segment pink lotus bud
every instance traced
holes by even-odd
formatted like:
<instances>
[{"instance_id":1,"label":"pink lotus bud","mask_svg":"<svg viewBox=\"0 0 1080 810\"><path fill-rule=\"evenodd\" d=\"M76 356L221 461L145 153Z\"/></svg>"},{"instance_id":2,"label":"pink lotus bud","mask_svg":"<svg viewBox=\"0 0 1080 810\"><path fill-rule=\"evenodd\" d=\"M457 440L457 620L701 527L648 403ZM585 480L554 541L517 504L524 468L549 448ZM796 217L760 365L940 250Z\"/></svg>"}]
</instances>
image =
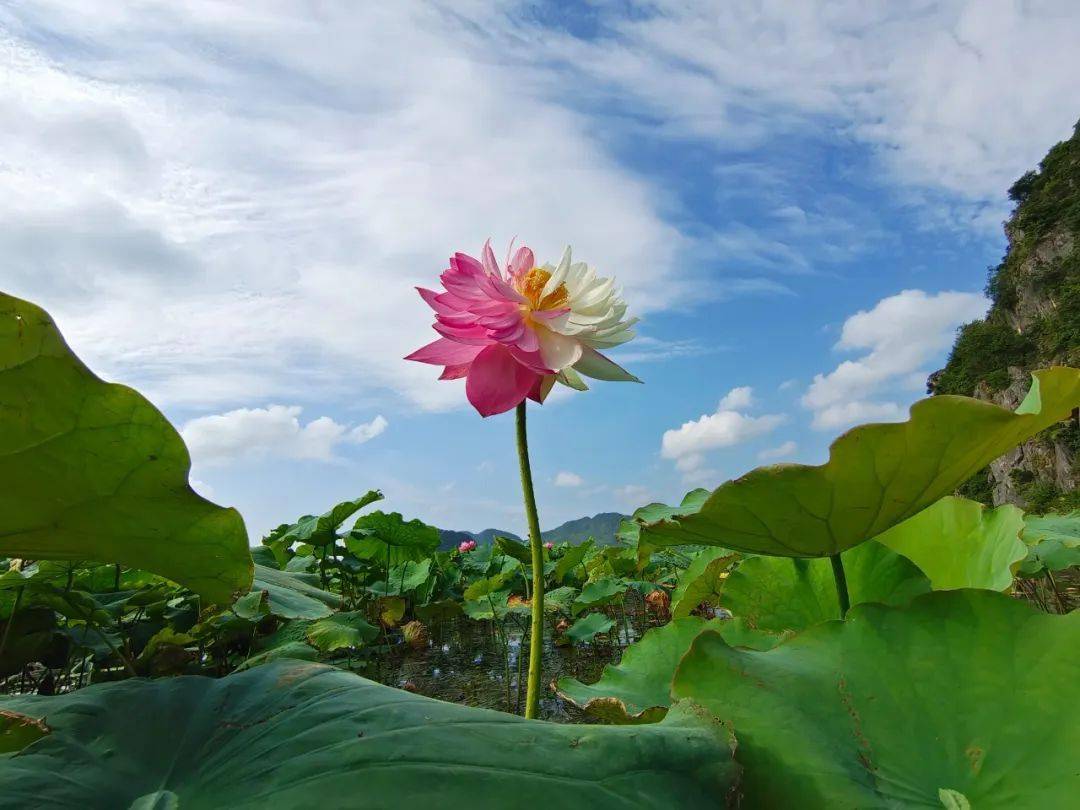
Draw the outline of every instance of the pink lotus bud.
<instances>
[{"instance_id":1,"label":"pink lotus bud","mask_svg":"<svg viewBox=\"0 0 1080 810\"><path fill-rule=\"evenodd\" d=\"M464 553L470 551L472 547L470 544L472 541L467 540L461 542L458 547L458 552Z\"/></svg>"},{"instance_id":2,"label":"pink lotus bud","mask_svg":"<svg viewBox=\"0 0 1080 810\"><path fill-rule=\"evenodd\" d=\"M545 542L544 544L544 548L549 550L553 549L554 545L553 542Z\"/></svg>"}]
</instances>

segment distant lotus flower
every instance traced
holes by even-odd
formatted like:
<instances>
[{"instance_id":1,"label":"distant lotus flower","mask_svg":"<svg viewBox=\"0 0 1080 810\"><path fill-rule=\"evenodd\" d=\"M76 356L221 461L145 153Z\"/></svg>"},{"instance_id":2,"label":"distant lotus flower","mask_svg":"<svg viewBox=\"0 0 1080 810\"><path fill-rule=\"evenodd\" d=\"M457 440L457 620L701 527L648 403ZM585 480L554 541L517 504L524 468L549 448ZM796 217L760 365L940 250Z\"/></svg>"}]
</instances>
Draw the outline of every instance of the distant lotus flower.
<instances>
[{"instance_id":1,"label":"distant lotus flower","mask_svg":"<svg viewBox=\"0 0 1080 810\"><path fill-rule=\"evenodd\" d=\"M550 550L554 549L554 543L550 542L545 542L544 545L545 549Z\"/></svg>"},{"instance_id":2,"label":"distant lotus flower","mask_svg":"<svg viewBox=\"0 0 1080 810\"><path fill-rule=\"evenodd\" d=\"M482 260L457 252L441 276L444 293L418 287L419 295L436 311L434 328L442 337L409 355L406 359L445 366L440 379L466 378L466 394L471 404L484 417L510 410L528 398L542 403L556 380L579 391L587 388L580 375L608 381L640 381L597 350L618 346L632 338L635 319L625 320L627 307L610 279L599 278L586 263L571 263L571 249L567 247L558 266L536 266L533 251L522 246L508 259L506 273L499 267L489 242L483 247Z\"/></svg>"},{"instance_id":3,"label":"distant lotus flower","mask_svg":"<svg viewBox=\"0 0 1080 810\"><path fill-rule=\"evenodd\" d=\"M458 547L458 551L462 553L466 553L472 551L477 547L477 543L473 540L465 540L460 543Z\"/></svg>"}]
</instances>

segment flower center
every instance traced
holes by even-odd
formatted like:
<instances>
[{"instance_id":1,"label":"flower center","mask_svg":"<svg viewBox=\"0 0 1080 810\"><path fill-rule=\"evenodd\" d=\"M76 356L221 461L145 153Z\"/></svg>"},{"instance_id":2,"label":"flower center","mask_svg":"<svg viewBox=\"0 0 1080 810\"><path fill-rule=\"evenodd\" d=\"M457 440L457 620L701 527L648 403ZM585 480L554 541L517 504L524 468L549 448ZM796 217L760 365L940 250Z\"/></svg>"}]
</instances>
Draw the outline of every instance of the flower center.
<instances>
[{"instance_id":1,"label":"flower center","mask_svg":"<svg viewBox=\"0 0 1080 810\"><path fill-rule=\"evenodd\" d=\"M545 296L541 297L544 289L551 277L551 273L541 268L532 268L523 278L520 291L527 299L532 310L547 310L565 307L568 301L568 292L565 284L560 283L554 291Z\"/></svg>"}]
</instances>

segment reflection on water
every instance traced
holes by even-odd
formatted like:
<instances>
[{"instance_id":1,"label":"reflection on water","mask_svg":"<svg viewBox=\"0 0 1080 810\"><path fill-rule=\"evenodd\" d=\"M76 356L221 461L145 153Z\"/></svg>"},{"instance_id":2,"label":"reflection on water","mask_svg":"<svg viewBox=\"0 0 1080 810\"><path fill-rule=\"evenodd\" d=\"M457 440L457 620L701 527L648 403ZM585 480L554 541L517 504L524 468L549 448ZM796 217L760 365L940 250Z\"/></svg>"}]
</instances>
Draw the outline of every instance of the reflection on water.
<instances>
[{"instance_id":1,"label":"reflection on water","mask_svg":"<svg viewBox=\"0 0 1080 810\"><path fill-rule=\"evenodd\" d=\"M507 620L504 640L492 623L459 618L432 624L427 647L417 650L395 643L388 652L373 657L362 672L366 677L427 696L471 706L523 713L527 673L527 642L524 656L520 655L524 630L528 622L528 615ZM633 642L651 622L638 611L632 610L628 600L625 624L621 608L615 607L610 615L617 621L609 634L600 634L592 643L575 646L556 644L550 626L546 628L544 650L540 717L544 719L566 722L597 722L557 697L549 687L559 677L570 676L588 683L598 679L605 664L618 663L628 639Z\"/></svg>"}]
</instances>

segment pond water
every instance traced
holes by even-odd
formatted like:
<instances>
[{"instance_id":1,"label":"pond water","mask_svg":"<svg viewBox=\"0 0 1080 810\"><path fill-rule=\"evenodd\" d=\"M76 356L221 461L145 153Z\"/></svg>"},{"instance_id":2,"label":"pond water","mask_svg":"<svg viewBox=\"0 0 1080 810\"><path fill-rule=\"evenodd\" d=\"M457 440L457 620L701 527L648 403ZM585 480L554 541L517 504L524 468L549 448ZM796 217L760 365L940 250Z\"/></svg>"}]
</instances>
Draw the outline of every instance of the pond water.
<instances>
[{"instance_id":1,"label":"pond water","mask_svg":"<svg viewBox=\"0 0 1080 810\"><path fill-rule=\"evenodd\" d=\"M385 654L373 656L358 673L383 683L431 697L472 706L523 714L527 673L527 642L524 656L520 655L524 628L529 616L521 616L519 629L512 619L506 623L506 644L491 623L458 618L431 625L429 645L418 650L396 643ZM563 722L597 722L593 718L564 701L547 688L561 676L570 676L589 683L598 679L605 664L618 663L625 647L655 623L654 616L643 617L628 597L624 625L622 609L615 607L609 615L617 621L609 634L601 634L592 642L574 646L557 643L550 626L546 627L543 662L541 718Z\"/></svg>"}]
</instances>

